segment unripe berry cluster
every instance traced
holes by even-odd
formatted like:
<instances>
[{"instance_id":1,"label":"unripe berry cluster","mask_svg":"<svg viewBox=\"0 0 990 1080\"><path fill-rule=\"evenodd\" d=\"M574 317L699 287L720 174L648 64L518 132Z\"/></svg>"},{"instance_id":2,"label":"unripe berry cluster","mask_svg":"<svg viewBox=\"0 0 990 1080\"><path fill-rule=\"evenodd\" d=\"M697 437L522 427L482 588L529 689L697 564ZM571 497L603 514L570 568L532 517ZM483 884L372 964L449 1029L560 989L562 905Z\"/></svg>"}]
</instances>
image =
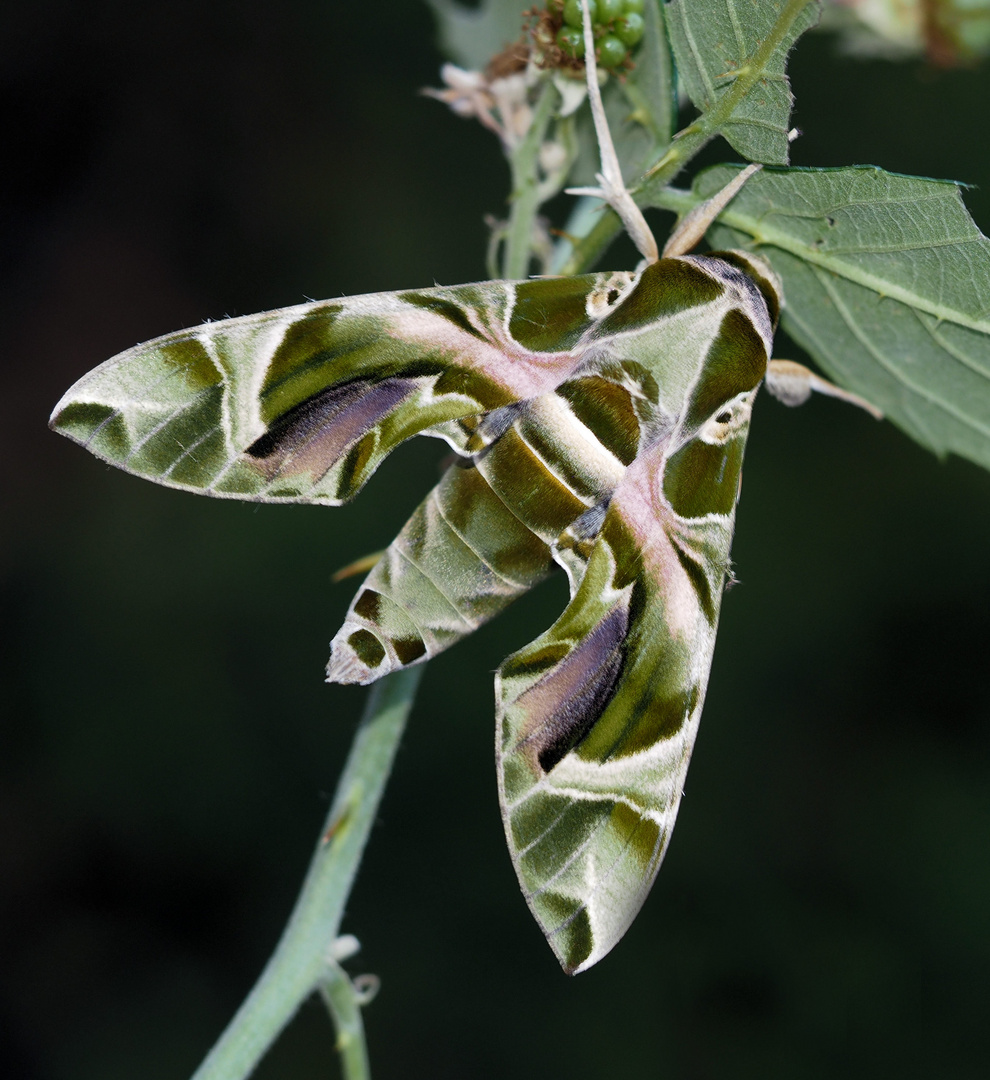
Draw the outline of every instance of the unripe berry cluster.
<instances>
[{"instance_id":1,"label":"unripe berry cluster","mask_svg":"<svg viewBox=\"0 0 990 1080\"><path fill-rule=\"evenodd\" d=\"M643 15L645 0L587 0L596 46L596 59L601 67L615 69L625 61L629 50L642 39L644 26ZM564 23L556 33L556 43L567 57L578 60L584 56L585 48L581 0L551 0L549 10L560 12Z\"/></svg>"}]
</instances>

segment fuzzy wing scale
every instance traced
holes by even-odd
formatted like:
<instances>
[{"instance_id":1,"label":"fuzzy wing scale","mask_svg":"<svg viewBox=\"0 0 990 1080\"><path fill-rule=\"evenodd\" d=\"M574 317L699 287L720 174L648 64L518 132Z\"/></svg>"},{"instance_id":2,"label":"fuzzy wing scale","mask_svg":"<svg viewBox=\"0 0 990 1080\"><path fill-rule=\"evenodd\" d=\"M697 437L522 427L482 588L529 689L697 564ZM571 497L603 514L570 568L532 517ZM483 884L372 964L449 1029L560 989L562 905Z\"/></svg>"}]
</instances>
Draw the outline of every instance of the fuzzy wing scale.
<instances>
[{"instance_id":1,"label":"fuzzy wing scale","mask_svg":"<svg viewBox=\"0 0 990 1080\"><path fill-rule=\"evenodd\" d=\"M482 415L551 390L577 363L570 350L596 318L591 300L614 275L590 275L563 282L485 283L327 301L214 323L164 336L127 351L101 365L71 388L55 408L50 425L108 462L159 483L212 495L253 500L339 503L353 497L395 445L418 433L440 435L464 452ZM556 348L542 329L548 321L558 326Z\"/></svg>"}]
</instances>

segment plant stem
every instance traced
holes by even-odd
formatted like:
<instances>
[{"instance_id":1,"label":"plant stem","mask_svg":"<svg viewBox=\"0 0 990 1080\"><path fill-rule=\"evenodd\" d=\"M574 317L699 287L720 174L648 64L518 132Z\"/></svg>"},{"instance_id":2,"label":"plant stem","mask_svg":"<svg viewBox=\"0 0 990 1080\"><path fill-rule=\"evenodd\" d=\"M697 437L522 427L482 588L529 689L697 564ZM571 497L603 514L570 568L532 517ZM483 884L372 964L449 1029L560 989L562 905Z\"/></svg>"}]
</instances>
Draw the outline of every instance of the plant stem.
<instances>
[{"instance_id":1,"label":"plant stem","mask_svg":"<svg viewBox=\"0 0 990 1080\"><path fill-rule=\"evenodd\" d=\"M685 215L703 202L703 197L696 195L691 191L671 187L667 187L655 193L653 204L660 208L673 211L680 216ZM728 212L723 211L719 218L723 220Z\"/></svg>"},{"instance_id":2,"label":"plant stem","mask_svg":"<svg viewBox=\"0 0 990 1080\"><path fill-rule=\"evenodd\" d=\"M321 987L331 999L346 1080L367 1080L368 1070L360 1017L353 1023L358 1006L352 985L331 955L341 918L422 673L421 665L389 675L373 686L359 725L322 834L291 917L276 948L252 991L195 1074L192 1080L240 1080L248 1076L306 998Z\"/></svg>"},{"instance_id":3,"label":"plant stem","mask_svg":"<svg viewBox=\"0 0 990 1080\"><path fill-rule=\"evenodd\" d=\"M788 0L770 31L739 71L729 90L690 124L675 135L670 145L631 193L636 203L642 208L665 205L663 193L665 186L730 122L737 107L763 76L768 64L791 30L794 23L808 5L809 0ZM570 259L559 271L564 275L586 272L598 256L622 229L622 224L615 214L603 214L602 218L591 233L576 245Z\"/></svg>"},{"instance_id":4,"label":"plant stem","mask_svg":"<svg viewBox=\"0 0 990 1080\"><path fill-rule=\"evenodd\" d=\"M361 1003L355 988L347 974L339 965L333 964L319 989L325 1003L333 1019L337 1034L337 1049L341 1059L343 1073L346 1080L370 1080L370 1068L361 1015Z\"/></svg>"},{"instance_id":5,"label":"plant stem","mask_svg":"<svg viewBox=\"0 0 990 1080\"><path fill-rule=\"evenodd\" d=\"M557 98L557 90L547 78L542 85L529 128L523 140L510 156L513 190L509 224L507 228L503 268L503 276L509 280L524 278L528 272L532 247L533 227L540 200L538 173L538 156Z\"/></svg>"}]
</instances>

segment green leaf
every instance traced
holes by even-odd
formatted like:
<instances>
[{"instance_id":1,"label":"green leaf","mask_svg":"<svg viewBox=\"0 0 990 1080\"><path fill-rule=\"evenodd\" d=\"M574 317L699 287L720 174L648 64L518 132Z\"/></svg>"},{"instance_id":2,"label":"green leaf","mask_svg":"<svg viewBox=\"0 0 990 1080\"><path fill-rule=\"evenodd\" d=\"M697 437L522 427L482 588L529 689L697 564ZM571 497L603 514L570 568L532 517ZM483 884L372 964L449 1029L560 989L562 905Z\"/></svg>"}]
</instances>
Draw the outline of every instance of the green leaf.
<instances>
[{"instance_id":1,"label":"green leaf","mask_svg":"<svg viewBox=\"0 0 990 1080\"><path fill-rule=\"evenodd\" d=\"M482 70L491 58L520 38L524 21L523 12L533 6L532 0L485 0L475 8L464 7L455 0L426 0L438 19L440 50L461 67L471 70Z\"/></svg>"},{"instance_id":2,"label":"green leaf","mask_svg":"<svg viewBox=\"0 0 990 1080\"><path fill-rule=\"evenodd\" d=\"M693 103L703 114L697 126L711 135L721 133L737 152L750 160L772 164L786 164L789 159L788 133L792 100L789 82L785 73L786 55L798 37L818 22L820 7L818 0L674 0L665 7L668 29L680 77Z\"/></svg>"},{"instance_id":3,"label":"green leaf","mask_svg":"<svg viewBox=\"0 0 990 1080\"><path fill-rule=\"evenodd\" d=\"M830 376L873 402L914 439L941 455L951 450L990 469L990 242L972 221L955 183L891 174L872 166L813 170L762 171L747 183L711 233L716 246L748 247L766 256L782 279L785 302L784 327ZM723 186L734 170L722 166L702 173L695 182L696 195L706 197Z\"/></svg>"}]
</instances>

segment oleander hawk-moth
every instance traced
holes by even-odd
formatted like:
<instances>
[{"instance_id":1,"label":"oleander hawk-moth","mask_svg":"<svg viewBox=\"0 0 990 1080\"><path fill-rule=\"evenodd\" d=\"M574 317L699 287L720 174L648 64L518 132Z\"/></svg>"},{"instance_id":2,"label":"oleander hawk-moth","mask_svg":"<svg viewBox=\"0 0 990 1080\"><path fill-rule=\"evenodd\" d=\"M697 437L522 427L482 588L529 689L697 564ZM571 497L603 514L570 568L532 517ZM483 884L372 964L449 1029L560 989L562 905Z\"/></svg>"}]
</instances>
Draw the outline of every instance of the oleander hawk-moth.
<instances>
[{"instance_id":1,"label":"oleander hawk-moth","mask_svg":"<svg viewBox=\"0 0 990 1080\"><path fill-rule=\"evenodd\" d=\"M328 680L360 684L437 654L495 615L559 564L569 576L571 599L560 619L534 642L505 660L496 674L498 784L509 846L527 901L566 970L582 971L620 939L652 884L674 822L708 679L752 402L765 373L778 309L778 287L763 262L738 253L660 259L637 272L465 285L327 301L212 323L142 344L104 363L72 387L53 412L52 426L108 462L162 484L216 496L262 501L338 504L353 497L392 448L416 433L445 438L458 456L362 584L332 645Z\"/></svg>"},{"instance_id":2,"label":"oleander hawk-moth","mask_svg":"<svg viewBox=\"0 0 990 1080\"><path fill-rule=\"evenodd\" d=\"M435 655L489 619L559 566L568 575L571 600L552 627L503 662L496 674L496 754L499 796L508 845L525 898L566 972L584 971L608 952L631 924L653 882L673 828L707 685L753 400L762 381L791 404L806 398L810 386L834 391L798 365L768 364L780 305L780 285L764 261L746 253L685 254L754 166L677 230L663 257L622 182L598 94L589 15L584 10L589 93L602 153L601 195L616 209L646 259L637 271L441 287L320 302L213 323L161 337L110 359L70 388L53 413L51 425L108 462L165 485L221 497L271 502L343 503L356 495L389 451L414 434L441 437L457 452L453 463L367 576L331 646L327 681L362 684Z\"/></svg>"}]
</instances>

